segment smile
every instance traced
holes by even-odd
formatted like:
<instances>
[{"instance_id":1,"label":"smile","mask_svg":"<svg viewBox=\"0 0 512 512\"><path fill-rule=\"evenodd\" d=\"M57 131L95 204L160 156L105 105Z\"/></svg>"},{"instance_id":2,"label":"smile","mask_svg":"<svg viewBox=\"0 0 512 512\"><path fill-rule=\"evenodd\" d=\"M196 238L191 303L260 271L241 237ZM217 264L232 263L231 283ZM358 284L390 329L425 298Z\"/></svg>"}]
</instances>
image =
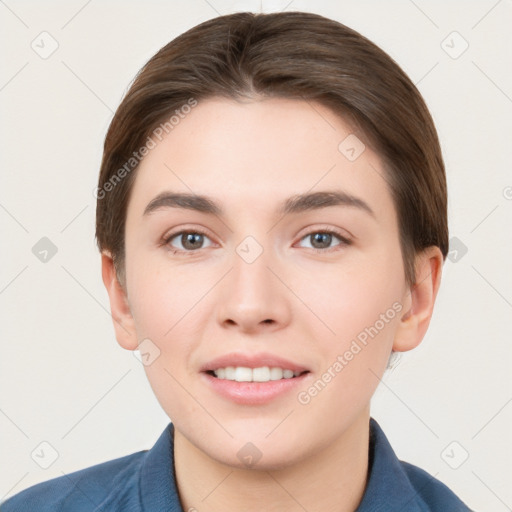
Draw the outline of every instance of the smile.
<instances>
[{"instance_id":1,"label":"smile","mask_svg":"<svg viewBox=\"0 0 512 512\"><path fill-rule=\"evenodd\" d=\"M280 397L285 397L293 392L293 398L298 388L305 388L311 379L312 373L308 371L301 372L295 376L293 371L291 377L287 376L291 370L285 370L278 368L263 367L254 369L243 367L227 367L217 369L222 376L222 370L226 371L229 377L238 374L247 380L238 380L231 378L216 376L214 371L204 371L200 374L206 385L217 395L233 403L241 405L264 405ZM268 374L268 379L258 381L253 377L256 369L256 378L262 379ZM276 377L271 380L270 375Z\"/></svg>"},{"instance_id":2,"label":"smile","mask_svg":"<svg viewBox=\"0 0 512 512\"><path fill-rule=\"evenodd\" d=\"M233 381L242 382L263 382L274 381L283 379L288 379L299 376L304 372L290 370L277 367L271 367L265 366L254 368L240 366L236 367L230 366L226 367L217 369L212 372L217 378Z\"/></svg>"}]
</instances>

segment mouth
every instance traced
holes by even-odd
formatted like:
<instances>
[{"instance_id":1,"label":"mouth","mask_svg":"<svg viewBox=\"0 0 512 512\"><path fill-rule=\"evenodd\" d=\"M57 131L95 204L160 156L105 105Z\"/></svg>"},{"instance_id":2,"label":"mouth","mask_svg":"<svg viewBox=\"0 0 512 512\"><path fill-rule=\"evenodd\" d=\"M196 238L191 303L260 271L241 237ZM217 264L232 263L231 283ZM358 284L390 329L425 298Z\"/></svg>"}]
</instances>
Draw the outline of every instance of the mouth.
<instances>
[{"instance_id":1,"label":"mouth","mask_svg":"<svg viewBox=\"0 0 512 512\"><path fill-rule=\"evenodd\" d=\"M214 378L223 380L239 382L252 382L265 383L275 381L294 379L311 372L307 370L294 370L286 368L264 366L255 368L239 366L228 366L218 368L214 370L207 370L204 372Z\"/></svg>"},{"instance_id":2,"label":"mouth","mask_svg":"<svg viewBox=\"0 0 512 512\"><path fill-rule=\"evenodd\" d=\"M306 367L293 361L270 353L251 353L236 352L223 355L204 364L199 369L203 383L219 397L232 403L243 405L261 405L266 404L278 398L288 399L291 392L300 386L305 387L312 379L313 373Z\"/></svg>"}]
</instances>

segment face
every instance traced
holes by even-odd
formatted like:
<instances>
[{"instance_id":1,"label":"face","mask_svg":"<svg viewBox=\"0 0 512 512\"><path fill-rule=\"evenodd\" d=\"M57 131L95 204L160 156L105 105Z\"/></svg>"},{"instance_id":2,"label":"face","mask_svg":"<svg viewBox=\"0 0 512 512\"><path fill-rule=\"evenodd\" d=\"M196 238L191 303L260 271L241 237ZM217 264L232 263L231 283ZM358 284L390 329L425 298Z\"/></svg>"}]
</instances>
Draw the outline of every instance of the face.
<instances>
[{"instance_id":1,"label":"face","mask_svg":"<svg viewBox=\"0 0 512 512\"><path fill-rule=\"evenodd\" d=\"M200 103L145 156L137 172L128 207L126 226L126 289L136 337L134 344L126 343L128 349L145 340L153 361L144 368L157 398L181 435L210 457L225 464L242 467L240 450L250 441L263 455L259 467L277 467L298 461L331 446L368 413L368 403L384 371L410 294L404 276L396 213L379 158L368 146L354 159L363 146L353 146L353 137L340 145L353 131L339 117L321 105L297 100L267 99L242 103L224 99L208 99ZM301 375L268 382L237 382L205 372L216 367L290 367ZM270 370L233 370L239 378L269 379ZM170 194L206 196L210 202L178 199ZM215 362L226 355L235 358Z\"/></svg>"}]
</instances>

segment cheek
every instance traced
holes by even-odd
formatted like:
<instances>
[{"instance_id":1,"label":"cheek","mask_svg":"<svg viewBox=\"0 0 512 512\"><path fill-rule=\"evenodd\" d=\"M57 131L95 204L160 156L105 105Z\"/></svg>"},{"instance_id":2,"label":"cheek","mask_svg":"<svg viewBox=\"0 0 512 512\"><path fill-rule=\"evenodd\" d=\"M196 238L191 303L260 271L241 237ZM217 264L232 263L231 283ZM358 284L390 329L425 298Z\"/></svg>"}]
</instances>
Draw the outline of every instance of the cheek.
<instances>
[{"instance_id":1,"label":"cheek","mask_svg":"<svg viewBox=\"0 0 512 512\"><path fill-rule=\"evenodd\" d=\"M182 272L176 271L172 273L163 258L156 258L142 249L133 245L126 250L130 257L126 262L128 291L131 309L138 331L146 336L152 335L161 338L172 327L181 311L187 296L190 292L190 281L187 287Z\"/></svg>"},{"instance_id":2,"label":"cheek","mask_svg":"<svg viewBox=\"0 0 512 512\"><path fill-rule=\"evenodd\" d=\"M359 335L376 324L383 338L393 331L398 318L396 304L403 292L402 267L399 254L391 248L382 248L381 250L355 257L337 264L311 267L295 278L297 295L303 298L313 315L310 326L314 320L318 326L318 337L336 350L341 350ZM386 314L384 327L380 318Z\"/></svg>"},{"instance_id":3,"label":"cheek","mask_svg":"<svg viewBox=\"0 0 512 512\"><path fill-rule=\"evenodd\" d=\"M128 291L138 339L149 338L156 344L163 355L169 355L170 365L180 357L183 361L201 339L201 328L209 317L204 305L208 302L203 300L218 280L218 269L208 268L172 266L165 258L134 258L130 267L127 263L128 277Z\"/></svg>"},{"instance_id":4,"label":"cheek","mask_svg":"<svg viewBox=\"0 0 512 512\"><path fill-rule=\"evenodd\" d=\"M319 328L323 334L316 337L318 350L322 352L322 364L317 370L316 380L297 397L300 404L305 404L305 411L316 410L318 415L329 414L341 418L358 411L368 403L378 385L387 363L392 346L394 335L400 319L402 306L399 301L401 280L391 274L400 270L382 268L376 265L365 272L344 273L336 279L331 279L322 291L317 285L310 299L318 316L334 333L318 322Z\"/></svg>"},{"instance_id":5,"label":"cheek","mask_svg":"<svg viewBox=\"0 0 512 512\"><path fill-rule=\"evenodd\" d=\"M171 270L168 265L161 265L154 261L146 264L141 260L139 265L134 258L134 264L128 277L130 286L129 290L132 294L132 311L139 341L148 338L153 344L152 349L157 355L151 363L143 366L151 387L161 406L172 419L182 417L192 417L200 413L198 404L189 397L186 384L192 376L186 364L201 338L200 333L195 331L200 322L201 308L200 299L208 289L204 275L176 270Z\"/></svg>"},{"instance_id":6,"label":"cheek","mask_svg":"<svg viewBox=\"0 0 512 512\"><path fill-rule=\"evenodd\" d=\"M388 247L383 247L380 251L354 261L339 270L325 268L313 278L303 281L302 294L309 290L308 303L322 322L316 320L318 334L315 338L322 353L322 367L318 369L317 379L313 387L305 390L299 403L314 403L318 410L328 410L335 403L338 411L349 411L367 403L374 392L385 369L401 314L402 306L399 301L403 290L402 266L399 253Z\"/></svg>"}]
</instances>

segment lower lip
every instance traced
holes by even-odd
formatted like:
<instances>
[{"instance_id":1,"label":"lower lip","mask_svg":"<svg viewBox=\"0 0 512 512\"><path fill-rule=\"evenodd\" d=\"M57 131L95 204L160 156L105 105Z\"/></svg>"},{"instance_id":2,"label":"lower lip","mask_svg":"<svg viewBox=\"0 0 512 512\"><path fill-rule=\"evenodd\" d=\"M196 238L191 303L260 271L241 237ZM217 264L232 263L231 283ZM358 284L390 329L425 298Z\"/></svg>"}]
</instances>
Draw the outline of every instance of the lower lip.
<instances>
[{"instance_id":1,"label":"lower lip","mask_svg":"<svg viewBox=\"0 0 512 512\"><path fill-rule=\"evenodd\" d=\"M201 375L212 389L222 396L238 404L251 405L259 405L264 404L279 396L291 391L297 387L302 386L310 374L309 372L296 377L265 382L241 382L217 378L207 373L203 372Z\"/></svg>"}]
</instances>

